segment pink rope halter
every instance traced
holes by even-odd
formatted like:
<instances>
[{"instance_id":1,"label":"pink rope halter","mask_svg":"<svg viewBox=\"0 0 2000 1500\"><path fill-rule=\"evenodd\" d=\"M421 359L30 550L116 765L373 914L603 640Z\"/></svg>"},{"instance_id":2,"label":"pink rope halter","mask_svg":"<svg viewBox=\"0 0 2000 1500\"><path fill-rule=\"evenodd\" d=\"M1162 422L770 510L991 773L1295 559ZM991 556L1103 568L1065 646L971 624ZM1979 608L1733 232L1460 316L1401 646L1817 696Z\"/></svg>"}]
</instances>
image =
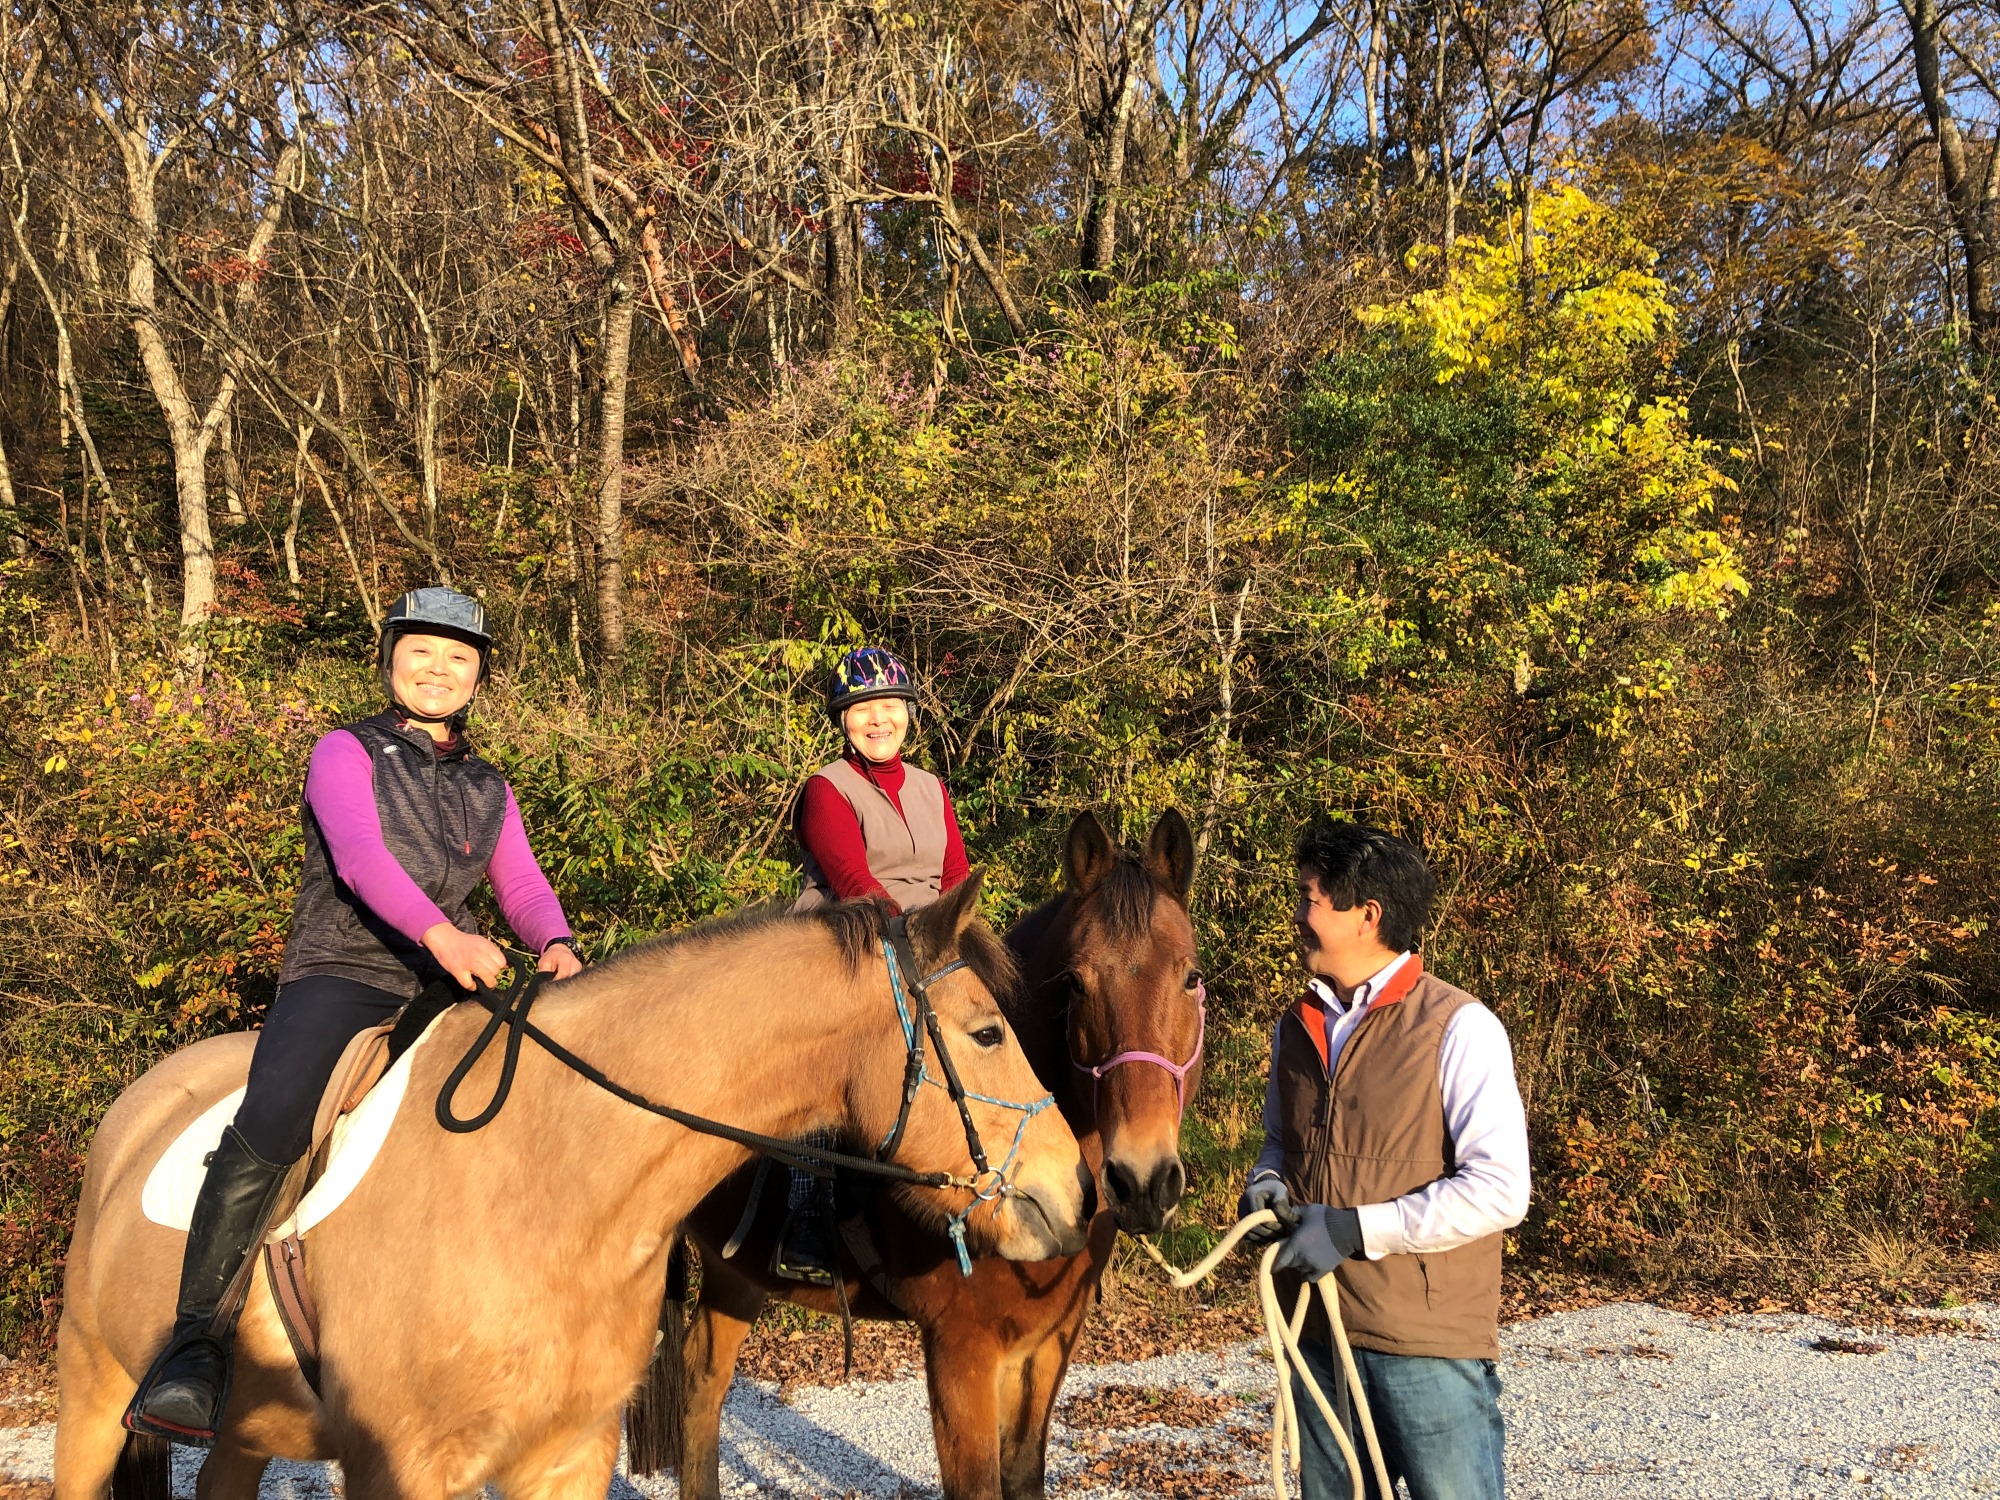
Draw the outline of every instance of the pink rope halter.
<instances>
[{"instance_id":1,"label":"pink rope halter","mask_svg":"<svg viewBox=\"0 0 2000 1500\"><path fill-rule=\"evenodd\" d=\"M1197 1043L1192 1054L1185 1062L1177 1064L1159 1053L1143 1050L1128 1050L1117 1053L1102 1063L1090 1065L1072 1059L1073 1067L1093 1077L1093 1114L1097 1111L1103 1077L1114 1068L1128 1063L1144 1063L1157 1066L1166 1071L1175 1080L1178 1111L1184 1116L1185 1108L1186 1076L1200 1061L1205 1046L1206 1002L1205 982L1197 985L1198 1030Z\"/></svg>"}]
</instances>

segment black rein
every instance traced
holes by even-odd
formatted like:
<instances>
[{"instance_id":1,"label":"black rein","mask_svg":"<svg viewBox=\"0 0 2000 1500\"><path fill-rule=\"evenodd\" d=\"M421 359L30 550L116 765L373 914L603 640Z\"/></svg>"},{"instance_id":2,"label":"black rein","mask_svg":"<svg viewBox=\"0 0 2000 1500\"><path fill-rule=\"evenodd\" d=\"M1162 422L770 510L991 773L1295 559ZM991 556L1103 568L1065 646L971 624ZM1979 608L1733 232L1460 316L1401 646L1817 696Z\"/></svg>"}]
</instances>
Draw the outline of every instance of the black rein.
<instances>
[{"instance_id":1,"label":"black rein","mask_svg":"<svg viewBox=\"0 0 2000 1500\"><path fill-rule=\"evenodd\" d=\"M648 1098L618 1082L544 1032L530 1018L530 1010L548 974L517 962L515 979L503 995L481 982L471 997L492 1013L483 1030L447 1077L436 1102L435 1116L442 1129L455 1134L475 1133L496 1118L512 1091L523 1040L530 1039L564 1066L619 1100L696 1132L729 1141L816 1177L830 1177L841 1170L922 1187L975 1187L978 1182L943 1172L920 1172L890 1160L901 1141L923 1074L923 1036L928 1033L935 1045L962 1117L976 1168L982 1176L989 1170L924 984L919 978L901 918L891 922L892 944L909 970L905 982L923 1022L907 1054L902 1100L897 1121L878 1156L862 1156L819 1148L729 1125ZM455 1096L503 1028L507 1033L499 1078L487 1106L471 1118L461 1117L454 1111Z\"/></svg>"}]
</instances>

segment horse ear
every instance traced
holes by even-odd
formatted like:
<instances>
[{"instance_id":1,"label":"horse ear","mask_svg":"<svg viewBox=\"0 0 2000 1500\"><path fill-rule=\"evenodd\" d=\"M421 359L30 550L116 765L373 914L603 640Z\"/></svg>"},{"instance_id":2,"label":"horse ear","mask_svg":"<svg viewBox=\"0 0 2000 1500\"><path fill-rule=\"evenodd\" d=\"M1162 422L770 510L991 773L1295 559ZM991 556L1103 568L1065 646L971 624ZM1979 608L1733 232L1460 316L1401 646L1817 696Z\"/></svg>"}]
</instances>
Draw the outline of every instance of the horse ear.
<instances>
[{"instance_id":1,"label":"horse ear","mask_svg":"<svg viewBox=\"0 0 2000 1500\"><path fill-rule=\"evenodd\" d=\"M912 912L909 917L909 929L920 963L933 963L958 950L960 939L968 928L979 919L979 898L983 884L983 870L974 867L961 883L935 901Z\"/></svg>"},{"instance_id":2,"label":"horse ear","mask_svg":"<svg viewBox=\"0 0 2000 1500\"><path fill-rule=\"evenodd\" d=\"M1169 808L1160 815L1149 836L1144 857L1147 872L1175 893L1183 905L1187 903L1194 873L1195 852L1194 843L1188 824L1177 810Z\"/></svg>"},{"instance_id":3,"label":"horse ear","mask_svg":"<svg viewBox=\"0 0 2000 1500\"><path fill-rule=\"evenodd\" d=\"M974 867L963 881L934 904L938 911L937 921L941 937L947 935L950 942L955 943L969 925L979 918L979 899L983 886L983 869Z\"/></svg>"},{"instance_id":4,"label":"horse ear","mask_svg":"<svg viewBox=\"0 0 2000 1500\"><path fill-rule=\"evenodd\" d=\"M1065 884L1076 897L1086 896L1111 868L1114 860L1114 847L1092 811L1086 810L1078 814L1067 831L1064 850L1064 866Z\"/></svg>"}]
</instances>

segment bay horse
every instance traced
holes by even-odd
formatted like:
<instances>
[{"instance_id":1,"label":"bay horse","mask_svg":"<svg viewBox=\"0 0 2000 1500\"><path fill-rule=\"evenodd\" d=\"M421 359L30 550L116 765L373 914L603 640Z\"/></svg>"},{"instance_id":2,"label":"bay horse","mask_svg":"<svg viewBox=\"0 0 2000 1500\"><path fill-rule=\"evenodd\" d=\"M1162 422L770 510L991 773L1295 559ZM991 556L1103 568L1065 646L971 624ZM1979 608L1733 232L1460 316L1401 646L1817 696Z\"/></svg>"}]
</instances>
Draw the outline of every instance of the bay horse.
<instances>
[{"instance_id":1,"label":"bay horse","mask_svg":"<svg viewBox=\"0 0 2000 1500\"><path fill-rule=\"evenodd\" d=\"M1171 809L1157 819L1142 854L1115 847L1089 811L1074 819L1065 837L1063 890L1018 920L1006 935L1024 982L1003 1004L1039 1079L1055 1096L1081 1147L1103 1203L1083 1249L1039 1262L978 1260L967 1277L943 1236L895 1203L878 1199L862 1215L869 1232L858 1242L843 1211L840 1289L779 1279L767 1269L787 1208L782 1176L759 1199L750 1173L739 1173L706 1199L685 1226L700 1251L703 1284L686 1340L686 1364L663 1378L668 1400L685 1380L679 1471L683 1500L719 1500L719 1419L742 1341L770 1295L827 1313L847 1303L859 1318L914 1321L919 1326L945 1500L1036 1500L1043 1495L1049 1423L1062 1379L1120 1228L1147 1234L1163 1227L1186 1187L1178 1146L1182 1112L1198 1085L1206 1007L1188 902L1195 850L1185 820Z\"/></svg>"},{"instance_id":2,"label":"bay horse","mask_svg":"<svg viewBox=\"0 0 2000 1500\"><path fill-rule=\"evenodd\" d=\"M349 1495L376 1500L445 1500L495 1483L507 1500L603 1500L618 1460L621 1411L652 1356L676 1228L699 1199L750 1155L745 1146L676 1124L615 1097L532 1042L521 1049L507 1106L477 1133L447 1133L427 1106L488 1017L477 1004L450 1009L412 1059L411 1083L374 1165L342 1205L307 1234L307 1269L320 1320L321 1396L300 1375L264 1275L251 1280L220 1437L200 1476L200 1500L252 1499L270 1457L339 1460ZM746 1130L788 1137L823 1129L871 1149L899 1119L910 1034L887 955L911 954L932 996L939 1029L913 1043L931 1076L955 1063L983 1139L1015 1146L1005 1188L974 1204L964 1228L979 1250L1029 1260L1075 1251L1085 1242L1087 1177L1061 1114L994 1107L1044 1095L996 1000L1016 982L1011 956L977 915L978 877L907 920L907 946L893 950L886 906L853 902L802 915L757 910L644 943L545 992L532 1015L541 1032L630 1091ZM189 1123L244 1082L255 1037L245 1032L202 1041L153 1067L111 1106L89 1151L59 1333L56 1497L91 1500L158 1472L151 1454L127 1455L119 1416L170 1327L184 1236L145 1217L140 1194L153 1163ZM945 1088L916 1087L895 1160L913 1170L969 1175L972 1134ZM973 1200L966 1188L899 1186L884 1196L934 1232ZM467 1098L487 1098L502 1074L496 1047L466 1077Z\"/></svg>"}]
</instances>

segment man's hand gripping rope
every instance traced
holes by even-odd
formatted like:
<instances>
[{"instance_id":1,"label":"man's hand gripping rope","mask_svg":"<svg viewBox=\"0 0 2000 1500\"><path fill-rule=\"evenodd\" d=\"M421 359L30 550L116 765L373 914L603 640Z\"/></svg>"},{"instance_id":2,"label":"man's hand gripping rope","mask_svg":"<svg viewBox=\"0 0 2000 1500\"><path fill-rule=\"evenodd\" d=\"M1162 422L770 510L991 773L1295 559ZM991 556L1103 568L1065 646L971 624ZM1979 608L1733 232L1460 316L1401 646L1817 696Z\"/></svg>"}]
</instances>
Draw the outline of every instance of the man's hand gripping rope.
<instances>
[{"instance_id":1,"label":"man's hand gripping rope","mask_svg":"<svg viewBox=\"0 0 2000 1500\"><path fill-rule=\"evenodd\" d=\"M1279 1385L1271 1445L1272 1484L1277 1500L1287 1500L1285 1456L1289 1450L1291 1472L1298 1473L1303 1451L1291 1376L1297 1372L1341 1450L1353 1483L1354 1500L1364 1500L1363 1468L1343 1425L1300 1353L1299 1340L1314 1287L1318 1289L1339 1354L1344 1380L1368 1449L1378 1496L1393 1496L1380 1445L1339 1309L1337 1284L1331 1272L1302 1287L1289 1320L1282 1311L1274 1284L1273 1265L1283 1246L1282 1236L1263 1245L1259 1266L1258 1291ZM1186 1290L1208 1277L1249 1236L1269 1227L1288 1227L1278 1213L1266 1208L1250 1213L1235 1224L1212 1251L1197 1264L1185 1270L1174 1267L1142 1236L1137 1243L1170 1276L1173 1287Z\"/></svg>"}]
</instances>

